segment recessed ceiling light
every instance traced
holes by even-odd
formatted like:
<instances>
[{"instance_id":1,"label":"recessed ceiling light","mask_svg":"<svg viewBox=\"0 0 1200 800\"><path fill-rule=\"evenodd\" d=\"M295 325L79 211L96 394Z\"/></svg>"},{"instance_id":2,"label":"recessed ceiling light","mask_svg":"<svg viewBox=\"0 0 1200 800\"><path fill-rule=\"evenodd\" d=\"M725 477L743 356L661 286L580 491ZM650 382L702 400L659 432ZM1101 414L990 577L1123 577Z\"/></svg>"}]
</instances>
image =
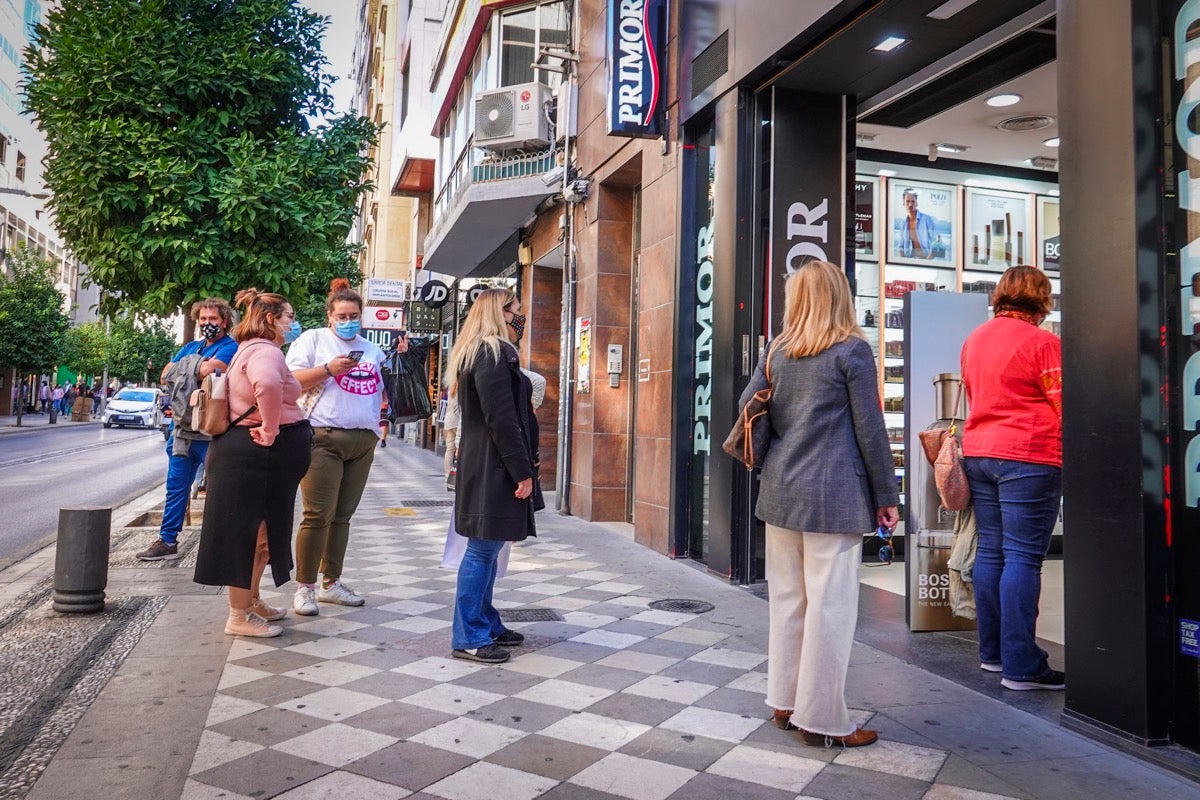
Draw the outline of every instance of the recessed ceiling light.
<instances>
[{"instance_id":1,"label":"recessed ceiling light","mask_svg":"<svg viewBox=\"0 0 1200 800\"><path fill-rule=\"evenodd\" d=\"M883 40L872 49L879 52L890 52L909 42L906 38L891 36Z\"/></svg>"},{"instance_id":2,"label":"recessed ceiling light","mask_svg":"<svg viewBox=\"0 0 1200 800\"><path fill-rule=\"evenodd\" d=\"M986 104L992 107L1005 107L1014 105L1022 99L1021 95L1013 93L1004 93L991 96L986 100Z\"/></svg>"},{"instance_id":3,"label":"recessed ceiling light","mask_svg":"<svg viewBox=\"0 0 1200 800\"><path fill-rule=\"evenodd\" d=\"M926 13L926 16L933 19L943 20L948 19L978 1L976 0L948 0L936 8Z\"/></svg>"},{"instance_id":4,"label":"recessed ceiling light","mask_svg":"<svg viewBox=\"0 0 1200 800\"><path fill-rule=\"evenodd\" d=\"M1048 147L1055 148L1059 147L1060 143L1060 137L1052 137L1043 141L1043 144Z\"/></svg>"},{"instance_id":5,"label":"recessed ceiling light","mask_svg":"<svg viewBox=\"0 0 1200 800\"><path fill-rule=\"evenodd\" d=\"M894 170L884 168L878 170L878 175L886 177L893 177L898 173Z\"/></svg>"}]
</instances>

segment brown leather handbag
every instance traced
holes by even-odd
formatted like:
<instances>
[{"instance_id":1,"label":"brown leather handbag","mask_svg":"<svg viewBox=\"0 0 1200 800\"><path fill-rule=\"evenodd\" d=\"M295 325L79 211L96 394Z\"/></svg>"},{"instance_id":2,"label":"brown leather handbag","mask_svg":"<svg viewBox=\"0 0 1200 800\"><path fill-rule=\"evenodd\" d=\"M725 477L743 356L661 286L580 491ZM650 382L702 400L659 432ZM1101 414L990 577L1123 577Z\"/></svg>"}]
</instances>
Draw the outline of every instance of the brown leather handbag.
<instances>
[{"instance_id":1,"label":"brown leather handbag","mask_svg":"<svg viewBox=\"0 0 1200 800\"><path fill-rule=\"evenodd\" d=\"M766 385L756 391L742 408L734 425L723 445L723 450L750 470L761 469L763 465L770 443L772 432L770 416L770 402L773 392L771 380L770 346L764 356L766 360L765 373Z\"/></svg>"}]
</instances>

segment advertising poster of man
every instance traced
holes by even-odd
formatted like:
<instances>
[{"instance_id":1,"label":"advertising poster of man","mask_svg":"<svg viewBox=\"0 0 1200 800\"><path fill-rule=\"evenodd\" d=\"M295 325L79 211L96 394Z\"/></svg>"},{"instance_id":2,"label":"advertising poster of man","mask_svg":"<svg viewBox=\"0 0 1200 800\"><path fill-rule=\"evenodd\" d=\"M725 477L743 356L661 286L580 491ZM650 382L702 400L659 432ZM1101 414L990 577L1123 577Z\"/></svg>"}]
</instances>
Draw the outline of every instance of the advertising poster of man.
<instances>
[{"instance_id":1,"label":"advertising poster of man","mask_svg":"<svg viewBox=\"0 0 1200 800\"><path fill-rule=\"evenodd\" d=\"M965 269L1002 272L1012 265L1032 264L1031 196L1021 193L975 189L966 189L966 228Z\"/></svg>"},{"instance_id":2,"label":"advertising poster of man","mask_svg":"<svg viewBox=\"0 0 1200 800\"><path fill-rule=\"evenodd\" d=\"M957 254L957 207L955 187L893 178L889 183L889 203L890 227L889 260L895 263L954 268Z\"/></svg>"},{"instance_id":3,"label":"advertising poster of man","mask_svg":"<svg viewBox=\"0 0 1200 800\"><path fill-rule=\"evenodd\" d=\"M855 182L855 243L856 257L861 260L870 261L878 261L878 240L876 235L880 185L879 178L856 175Z\"/></svg>"},{"instance_id":4,"label":"advertising poster of man","mask_svg":"<svg viewBox=\"0 0 1200 800\"><path fill-rule=\"evenodd\" d=\"M1047 272L1059 272L1060 239L1059 214L1059 199L1040 196L1037 199L1038 245L1037 265Z\"/></svg>"}]
</instances>

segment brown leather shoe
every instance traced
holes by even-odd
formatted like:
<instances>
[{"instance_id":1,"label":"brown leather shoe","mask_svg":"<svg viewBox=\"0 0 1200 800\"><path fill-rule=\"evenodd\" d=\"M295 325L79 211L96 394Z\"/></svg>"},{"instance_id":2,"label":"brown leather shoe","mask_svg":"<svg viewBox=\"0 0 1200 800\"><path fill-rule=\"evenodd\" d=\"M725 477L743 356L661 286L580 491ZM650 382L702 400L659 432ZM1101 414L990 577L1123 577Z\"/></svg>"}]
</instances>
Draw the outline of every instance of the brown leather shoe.
<instances>
[{"instance_id":1,"label":"brown leather shoe","mask_svg":"<svg viewBox=\"0 0 1200 800\"><path fill-rule=\"evenodd\" d=\"M790 721L793 712L790 710L774 710L772 719L777 728L784 730L798 730Z\"/></svg>"},{"instance_id":2,"label":"brown leather shoe","mask_svg":"<svg viewBox=\"0 0 1200 800\"><path fill-rule=\"evenodd\" d=\"M866 746L874 743L879 739L876 731L866 729L857 728L853 733L843 736L830 736L799 729L800 737L807 746L828 747L839 745L845 748Z\"/></svg>"}]
</instances>

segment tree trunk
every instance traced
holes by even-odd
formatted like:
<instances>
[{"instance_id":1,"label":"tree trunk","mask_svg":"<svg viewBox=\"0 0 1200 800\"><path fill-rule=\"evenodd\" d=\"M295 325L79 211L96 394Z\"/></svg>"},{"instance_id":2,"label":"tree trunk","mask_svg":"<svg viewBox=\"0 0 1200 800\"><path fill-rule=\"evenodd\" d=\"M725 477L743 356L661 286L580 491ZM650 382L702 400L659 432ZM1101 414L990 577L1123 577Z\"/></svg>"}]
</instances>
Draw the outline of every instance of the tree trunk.
<instances>
[{"instance_id":1,"label":"tree trunk","mask_svg":"<svg viewBox=\"0 0 1200 800\"><path fill-rule=\"evenodd\" d=\"M24 401L24 388L22 383L17 383L18 374L18 370L13 368L13 384L17 391L16 410L16 426L19 427L22 425L22 421Z\"/></svg>"},{"instance_id":2,"label":"tree trunk","mask_svg":"<svg viewBox=\"0 0 1200 800\"><path fill-rule=\"evenodd\" d=\"M182 310L184 315L183 328L183 343L191 342L195 337L196 329L196 322L192 317L190 313L190 306Z\"/></svg>"}]
</instances>

